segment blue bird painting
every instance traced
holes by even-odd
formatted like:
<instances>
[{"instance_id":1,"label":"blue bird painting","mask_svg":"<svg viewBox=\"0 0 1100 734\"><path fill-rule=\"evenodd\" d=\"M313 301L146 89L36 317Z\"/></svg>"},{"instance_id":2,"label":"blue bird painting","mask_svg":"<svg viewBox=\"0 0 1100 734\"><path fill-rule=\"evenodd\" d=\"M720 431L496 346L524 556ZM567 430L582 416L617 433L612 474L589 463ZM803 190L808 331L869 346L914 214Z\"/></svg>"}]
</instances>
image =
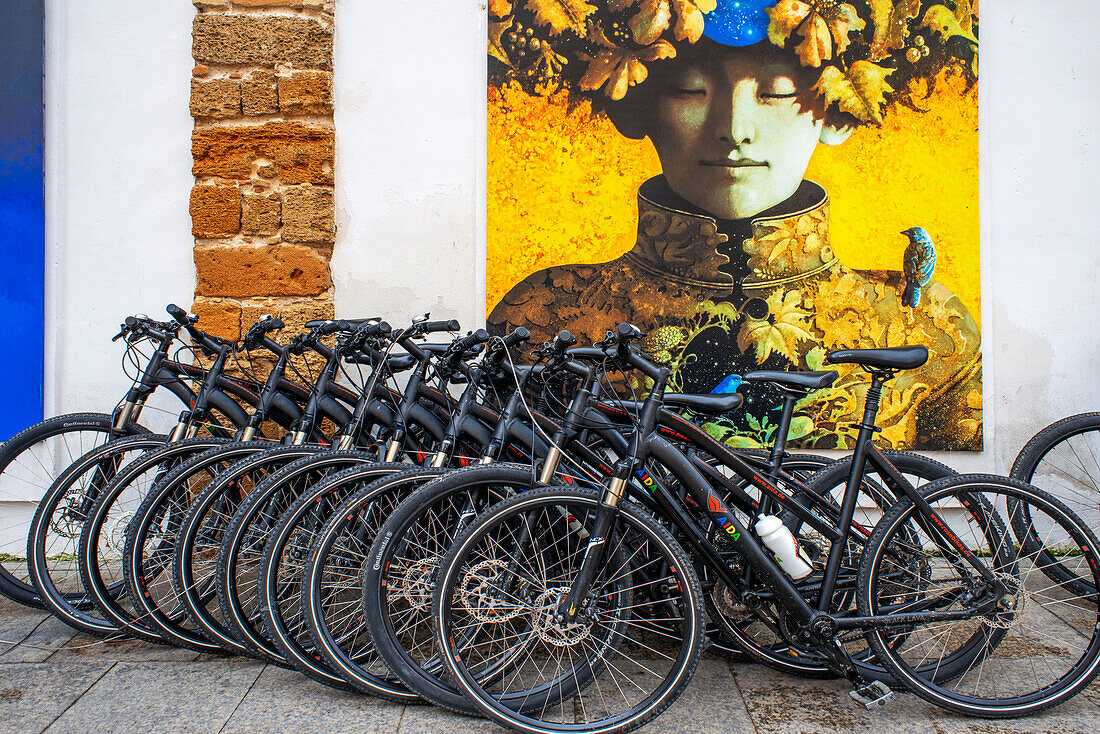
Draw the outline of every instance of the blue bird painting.
<instances>
[{"instance_id":1,"label":"blue bird painting","mask_svg":"<svg viewBox=\"0 0 1100 734\"><path fill-rule=\"evenodd\" d=\"M740 375L734 374L730 374L723 379L711 392L711 394L724 394L737 392L739 387L743 381Z\"/></svg>"},{"instance_id":2,"label":"blue bird painting","mask_svg":"<svg viewBox=\"0 0 1100 734\"><path fill-rule=\"evenodd\" d=\"M931 281L936 266L936 252L934 242L926 230L919 226L915 226L901 232L909 238L909 243L904 253L903 269L906 281L906 285L902 298L905 306L913 307L919 305L921 298L921 288L925 286Z\"/></svg>"}]
</instances>

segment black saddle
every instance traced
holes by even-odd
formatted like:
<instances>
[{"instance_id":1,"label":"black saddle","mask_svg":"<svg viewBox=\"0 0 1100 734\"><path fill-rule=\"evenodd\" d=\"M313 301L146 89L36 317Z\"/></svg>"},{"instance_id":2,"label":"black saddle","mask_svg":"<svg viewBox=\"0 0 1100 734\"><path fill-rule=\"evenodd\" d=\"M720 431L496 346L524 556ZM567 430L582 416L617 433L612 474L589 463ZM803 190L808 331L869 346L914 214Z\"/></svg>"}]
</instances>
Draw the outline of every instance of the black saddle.
<instances>
[{"instance_id":1,"label":"black saddle","mask_svg":"<svg viewBox=\"0 0 1100 734\"><path fill-rule=\"evenodd\" d=\"M929 354L927 347L920 345L875 349L856 349L836 350L828 353L826 357L827 361L834 364L847 363L858 364L867 368L885 370L904 370L918 368L927 362Z\"/></svg>"},{"instance_id":2,"label":"black saddle","mask_svg":"<svg viewBox=\"0 0 1100 734\"><path fill-rule=\"evenodd\" d=\"M833 370L823 371L789 372L775 371L755 371L747 373L742 378L744 382L764 382L773 383L786 390L797 390L807 392L820 389L830 385L838 378L838 373Z\"/></svg>"},{"instance_id":3,"label":"black saddle","mask_svg":"<svg viewBox=\"0 0 1100 734\"><path fill-rule=\"evenodd\" d=\"M704 394L665 393L662 398L666 408L688 408L698 413L708 415L717 415L730 412L740 407L743 401L743 396L738 393ZM634 412L641 410L644 401L615 401L612 405Z\"/></svg>"}]
</instances>

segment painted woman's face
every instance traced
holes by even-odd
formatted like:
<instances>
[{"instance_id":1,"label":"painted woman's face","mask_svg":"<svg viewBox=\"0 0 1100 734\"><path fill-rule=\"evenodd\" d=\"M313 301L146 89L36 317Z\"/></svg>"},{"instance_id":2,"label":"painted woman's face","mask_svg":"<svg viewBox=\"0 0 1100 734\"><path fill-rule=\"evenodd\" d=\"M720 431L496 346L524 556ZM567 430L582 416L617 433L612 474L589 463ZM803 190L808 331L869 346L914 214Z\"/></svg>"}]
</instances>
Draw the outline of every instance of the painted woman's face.
<instances>
[{"instance_id":1,"label":"painted woman's face","mask_svg":"<svg viewBox=\"0 0 1100 734\"><path fill-rule=\"evenodd\" d=\"M683 198L719 218L737 219L750 217L791 197L799 186L825 125L821 115L815 116L808 107L815 95L807 89L811 83L796 59L766 43L744 48L725 47L703 38L691 47L682 48L676 58L652 65L649 79L634 92L641 92L632 113L641 116L637 121L654 144L670 187Z\"/></svg>"}]
</instances>

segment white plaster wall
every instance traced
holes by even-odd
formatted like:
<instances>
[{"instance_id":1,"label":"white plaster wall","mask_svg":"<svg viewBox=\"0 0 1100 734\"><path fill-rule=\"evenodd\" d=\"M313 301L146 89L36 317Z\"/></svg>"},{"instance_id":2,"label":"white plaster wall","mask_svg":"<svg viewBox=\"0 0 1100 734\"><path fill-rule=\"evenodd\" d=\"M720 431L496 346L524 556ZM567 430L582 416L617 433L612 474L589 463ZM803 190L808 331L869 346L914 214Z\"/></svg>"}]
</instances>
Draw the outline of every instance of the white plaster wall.
<instances>
[{"instance_id":1,"label":"white plaster wall","mask_svg":"<svg viewBox=\"0 0 1100 734\"><path fill-rule=\"evenodd\" d=\"M187 307L192 301L195 283L188 205L191 177L189 91L193 5L177 0L46 0L45 112L46 240L46 416L71 411L110 410L129 385L120 368L121 346L110 342L124 315L140 312L167 319L163 308L170 300ZM161 422L149 411L142 421L155 425Z\"/></svg>"},{"instance_id":2,"label":"white plaster wall","mask_svg":"<svg viewBox=\"0 0 1100 734\"><path fill-rule=\"evenodd\" d=\"M335 43L337 159L336 211L338 236L332 264L337 312L342 316L383 315L397 326L415 313L431 312L433 319L456 317L469 328L483 321L484 285L485 87L484 10L472 2L435 3L412 22L405 4L338 1Z\"/></svg>"},{"instance_id":3,"label":"white plaster wall","mask_svg":"<svg viewBox=\"0 0 1100 734\"><path fill-rule=\"evenodd\" d=\"M1100 211L1094 203L1100 187L1100 52L1090 32L1100 21L1100 4L1068 0L999 0L984 3L981 32L981 179L986 452L939 456L960 470L1006 472L1022 444L1043 425L1067 414L1100 408L1100 346L1094 319L1100 311L1098 279ZM484 320L485 105L484 6L464 3L439 4L408 27L403 6L343 1L338 8L336 47L337 204L338 235L333 267L339 316L380 313L400 324L417 311L431 310L436 317L458 317L470 329Z\"/></svg>"}]
</instances>

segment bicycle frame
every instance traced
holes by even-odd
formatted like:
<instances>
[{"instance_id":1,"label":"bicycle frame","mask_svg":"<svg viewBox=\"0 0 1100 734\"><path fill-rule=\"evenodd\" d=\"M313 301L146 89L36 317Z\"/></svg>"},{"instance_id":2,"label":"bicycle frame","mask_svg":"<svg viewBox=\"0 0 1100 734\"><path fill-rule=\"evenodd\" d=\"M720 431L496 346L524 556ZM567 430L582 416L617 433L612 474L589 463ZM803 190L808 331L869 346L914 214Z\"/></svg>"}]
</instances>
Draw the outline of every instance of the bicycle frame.
<instances>
[{"instance_id":1,"label":"bicycle frame","mask_svg":"<svg viewBox=\"0 0 1100 734\"><path fill-rule=\"evenodd\" d=\"M771 589L776 600L804 631L826 643L839 670L850 678L859 679L853 664L835 637L837 629L865 629L970 618L981 612L977 609L954 611L928 611L866 617L833 617L830 607L866 464L872 465L914 504L917 518L941 548L956 553L1001 595L1006 592L991 570L980 561L920 494L871 442L882 384L888 375L874 373L837 525L828 559L816 605L809 604L789 577L717 493L694 459L657 432L663 389L669 375L667 368L652 366L634 352L619 356L654 380L653 390L643 404L638 428L630 442L627 456L616 465L614 476L604 488L582 564L568 594L558 607L559 616L574 619L604 559L607 536L612 527L628 479L654 458L670 472L710 520L723 532L746 566ZM663 516L676 525L699 558L731 589L741 589L742 580L719 555L705 532L671 492L658 480L645 485ZM785 508L818 526L822 523L809 512L805 518L796 503L734 453L724 448L717 454L735 473Z\"/></svg>"}]
</instances>

